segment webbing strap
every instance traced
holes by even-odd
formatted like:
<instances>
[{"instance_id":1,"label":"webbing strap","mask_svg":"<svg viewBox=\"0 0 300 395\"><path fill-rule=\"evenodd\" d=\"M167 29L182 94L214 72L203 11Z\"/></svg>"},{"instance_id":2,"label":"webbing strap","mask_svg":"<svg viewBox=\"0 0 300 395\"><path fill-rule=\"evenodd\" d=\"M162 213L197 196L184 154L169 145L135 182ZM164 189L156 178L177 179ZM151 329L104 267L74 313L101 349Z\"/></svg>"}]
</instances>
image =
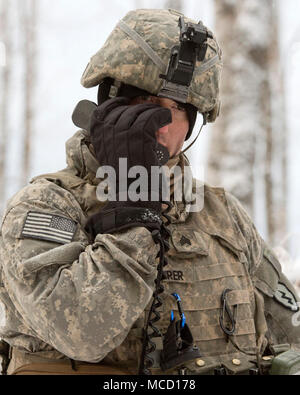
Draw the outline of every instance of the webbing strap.
<instances>
[{"instance_id":1,"label":"webbing strap","mask_svg":"<svg viewBox=\"0 0 300 395\"><path fill-rule=\"evenodd\" d=\"M217 54L203 63L202 65L197 68L198 73L201 74L205 72L210 68L214 66L214 65L220 61L219 55Z\"/></svg>"},{"instance_id":2,"label":"webbing strap","mask_svg":"<svg viewBox=\"0 0 300 395\"><path fill-rule=\"evenodd\" d=\"M123 21L122 20L118 22L118 27L124 32L132 38L144 51L148 56L157 66L162 72L165 72L166 67L165 63L162 60L152 48L144 40L137 32L130 27Z\"/></svg>"}]
</instances>

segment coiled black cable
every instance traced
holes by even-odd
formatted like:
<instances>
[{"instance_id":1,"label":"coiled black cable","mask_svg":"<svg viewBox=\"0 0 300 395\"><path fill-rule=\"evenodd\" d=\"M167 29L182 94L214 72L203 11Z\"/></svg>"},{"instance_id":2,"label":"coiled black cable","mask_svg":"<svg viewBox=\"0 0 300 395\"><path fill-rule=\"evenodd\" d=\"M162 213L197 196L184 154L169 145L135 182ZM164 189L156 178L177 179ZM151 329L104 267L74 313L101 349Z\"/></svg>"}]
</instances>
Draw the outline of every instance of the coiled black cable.
<instances>
[{"instance_id":1,"label":"coiled black cable","mask_svg":"<svg viewBox=\"0 0 300 395\"><path fill-rule=\"evenodd\" d=\"M155 243L160 245L159 258L159 263L157 267L157 277L155 281L155 289L153 295L153 301L148 316L144 331L143 342L139 372L140 375L151 375L150 369L153 365L154 361L150 354L154 352L156 348L156 344L151 339L155 337L161 337L162 335L158 328L154 324L160 320L160 314L157 310L162 304L162 300L160 296L164 291L164 287L161 283L163 275L163 269L168 263L165 253L169 250L170 247L168 241L171 234L167 226L171 223L171 219L168 214L172 207L171 203L167 201L162 201L167 207L161 214L166 221L162 223L160 231L156 230L152 232L152 236ZM150 326L152 332L148 333Z\"/></svg>"}]
</instances>

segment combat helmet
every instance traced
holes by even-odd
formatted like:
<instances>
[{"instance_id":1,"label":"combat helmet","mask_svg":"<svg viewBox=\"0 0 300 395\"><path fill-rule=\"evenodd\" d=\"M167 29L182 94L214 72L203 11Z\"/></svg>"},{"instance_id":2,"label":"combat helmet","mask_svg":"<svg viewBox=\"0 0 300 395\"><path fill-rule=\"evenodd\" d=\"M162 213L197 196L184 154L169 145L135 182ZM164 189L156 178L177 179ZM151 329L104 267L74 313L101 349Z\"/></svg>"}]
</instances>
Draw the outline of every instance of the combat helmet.
<instances>
[{"instance_id":1,"label":"combat helmet","mask_svg":"<svg viewBox=\"0 0 300 395\"><path fill-rule=\"evenodd\" d=\"M122 19L118 23L107 39L102 48L92 57L83 74L81 80L82 85L87 88L99 86L98 100L121 95L130 95L151 94L157 96L167 97L185 104L189 108L193 108L203 114L207 122L214 122L219 113L220 104L219 97L220 76L222 67L221 51L213 34L205 27L201 21L198 23L171 9L140 9L131 11ZM187 138L191 135L190 129Z\"/></svg>"}]
</instances>

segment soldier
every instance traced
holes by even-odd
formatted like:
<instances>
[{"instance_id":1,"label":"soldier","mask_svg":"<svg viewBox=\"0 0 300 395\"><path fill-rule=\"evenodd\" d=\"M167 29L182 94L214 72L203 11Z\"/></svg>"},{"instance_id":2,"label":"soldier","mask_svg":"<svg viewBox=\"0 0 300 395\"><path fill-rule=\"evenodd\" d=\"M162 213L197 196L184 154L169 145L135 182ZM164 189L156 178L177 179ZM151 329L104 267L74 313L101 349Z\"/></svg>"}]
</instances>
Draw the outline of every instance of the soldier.
<instances>
[{"instance_id":1,"label":"soldier","mask_svg":"<svg viewBox=\"0 0 300 395\"><path fill-rule=\"evenodd\" d=\"M219 84L221 68L221 52L214 36L203 24L190 20L173 10L137 10L128 13L118 24L100 50L91 60L81 79L85 88L99 85L98 106L83 101L74 113L74 122L83 126L66 144L67 168L56 173L36 177L8 202L1 229L1 246L0 296L5 315L5 323L1 328L2 346L9 346L9 374L269 374L283 354L287 360L299 360L300 331L295 320L299 301L293 287L284 275L276 257L259 235L251 220L237 199L222 189L205 185L203 191L203 209L191 210L192 202L187 188L179 202L174 196L189 172L170 179L171 194L169 203L162 198L162 186L155 188L149 176L139 192L148 195L135 201L126 193L136 180L121 174L120 159L127 160L128 170L140 165L149 172L153 167L188 168L188 162L181 150L183 144L191 135L198 112L202 113L204 121L213 122L219 113ZM107 166L115 170L116 190L97 188L104 180L98 171ZM106 202L101 201L107 190L116 197ZM163 185L167 178L160 177Z\"/></svg>"}]
</instances>

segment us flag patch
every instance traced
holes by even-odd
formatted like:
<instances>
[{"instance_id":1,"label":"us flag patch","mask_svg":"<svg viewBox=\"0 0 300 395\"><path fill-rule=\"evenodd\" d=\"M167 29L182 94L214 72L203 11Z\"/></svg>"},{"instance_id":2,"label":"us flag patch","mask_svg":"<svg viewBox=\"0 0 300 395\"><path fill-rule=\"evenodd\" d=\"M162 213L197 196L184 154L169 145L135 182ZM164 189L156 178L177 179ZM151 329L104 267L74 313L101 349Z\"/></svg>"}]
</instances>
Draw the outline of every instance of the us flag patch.
<instances>
[{"instance_id":1,"label":"us flag patch","mask_svg":"<svg viewBox=\"0 0 300 395\"><path fill-rule=\"evenodd\" d=\"M25 238L31 238L44 240L51 241L59 243L64 244L71 242L75 233L77 227L76 222L68 218L63 217L55 215L48 214L35 212L28 212L23 228L21 235Z\"/></svg>"}]
</instances>

